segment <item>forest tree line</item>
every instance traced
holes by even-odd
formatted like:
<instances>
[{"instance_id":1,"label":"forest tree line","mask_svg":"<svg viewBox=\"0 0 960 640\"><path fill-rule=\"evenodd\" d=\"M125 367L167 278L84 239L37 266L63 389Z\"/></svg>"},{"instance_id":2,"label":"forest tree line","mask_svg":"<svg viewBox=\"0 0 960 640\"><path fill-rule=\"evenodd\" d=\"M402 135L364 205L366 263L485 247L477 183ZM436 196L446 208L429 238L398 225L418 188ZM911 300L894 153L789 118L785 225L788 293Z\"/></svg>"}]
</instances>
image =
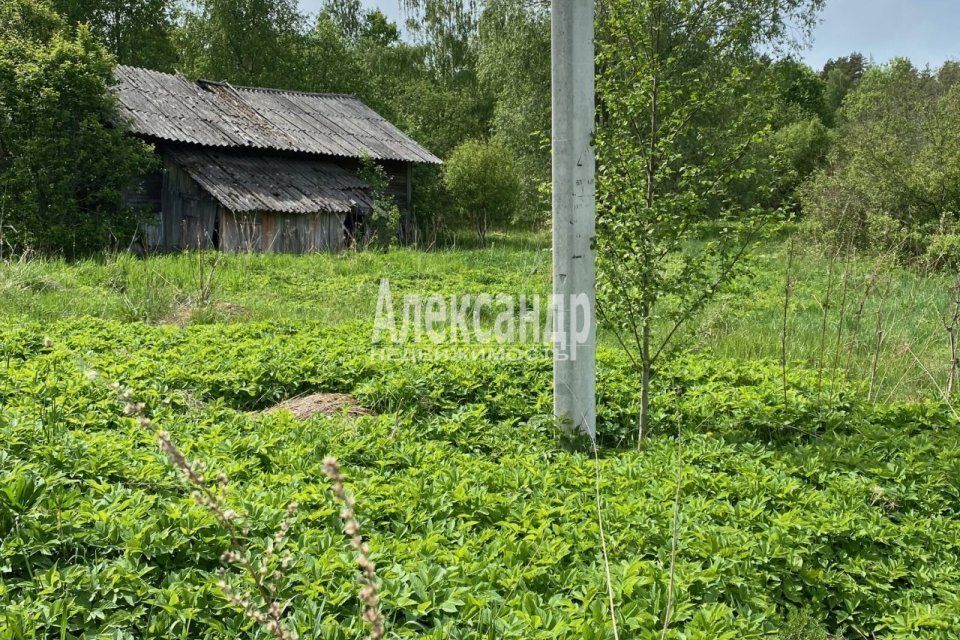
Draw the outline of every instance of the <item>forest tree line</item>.
<instances>
[{"instance_id":1,"label":"forest tree line","mask_svg":"<svg viewBox=\"0 0 960 640\"><path fill-rule=\"evenodd\" d=\"M295 0L148 0L132 3L115 0L1 0L0 11L0 222L4 247L77 254L119 244L134 217L119 208L119 192L154 161L149 148L114 128L108 91L113 65L128 64L242 85L354 94L446 161L445 168L421 167L416 177L415 214L422 238L434 243L460 227L484 236L489 226L542 226L549 221L550 33L548 5L524 0L488 0L478 3L443 0L404 0L404 25L353 0L328 0L315 16L304 13ZM747 217L760 210L799 217L817 237L849 247L895 248L905 255L940 264L960 249L955 220L960 208L960 64L949 62L939 69L919 69L905 59L876 64L857 53L830 61L823 69L810 69L797 55L803 41L785 37L786 20L743 22L744 32L730 31L731 47L717 46L717 32L695 33L705 47L687 46L667 58L671 35L657 30L666 13L682 11L679 3L658 0L636 3L608 0L597 9L598 109L600 188L626 189L610 177L621 156L633 153L612 135L625 113L648 122L652 102L629 98L638 77L662 73L674 96L698 105L677 123L687 127L662 150L673 166L661 187L697 199L704 220L723 211ZM812 25L822 1L784 3L801 25ZM701 167L696 180L711 182L708 190L671 182L687 166ZM659 34L651 49L629 58L629 43L643 42L652 33ZM762 0L744 3L761 14Z\"/></svg>"}]
</instances>

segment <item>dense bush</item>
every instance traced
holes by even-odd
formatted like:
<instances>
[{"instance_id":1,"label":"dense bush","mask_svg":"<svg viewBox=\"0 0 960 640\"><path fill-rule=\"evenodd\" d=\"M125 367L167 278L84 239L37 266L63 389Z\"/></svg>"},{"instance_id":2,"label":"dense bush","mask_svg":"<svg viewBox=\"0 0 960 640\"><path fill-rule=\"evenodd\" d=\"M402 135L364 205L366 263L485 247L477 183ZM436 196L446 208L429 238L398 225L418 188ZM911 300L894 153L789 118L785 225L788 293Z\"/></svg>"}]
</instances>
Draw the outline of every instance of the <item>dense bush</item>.
<instances>
[{"instance_id":1,"label":"dense bush","mask_svg":"<svg viewBox=\"0 0 960 640\"><path fill-rule=\"evenodd\" d=\"M947 270L953 272L960 270L960 234L936 234L931 237L924 257L927 267L934 270Z\"/></svg>"},{"instance_id":2,"label":"dense bush","mask_svg":"<svg viewBox=\"0 0 960 640\"><path fill-rule=\"evenodd\" d=\"M780 192L788 202L795 198L795 191L799 185L818 169L829 151L832 141L831 130L817 117L809 117L792 123L785 126L774 133L770 142L775 156L779 161L776 166L780 173Z\"/></svg>"},{"instance_id":3,"label":"dense bush","mask_svg":"<svg viewBox=\"0 0 960 640\"><path fill-rule=\"evenodd\" d=\"M395 199L388 194L389 178L384 168L368 157L363 157L357 173L359 177L368 187L373 206L368 219L363 221L364 228L355 240L363 247L369 242L378 247L388 247L396 245L403 233L401 213Z\"/></svg>"},{"instance_id":4,"label":"dense bush","mask_svg":"<svg viewBox=\"0 0 960 640\"><path fill-rule=\"evenodd\" d=\"M30 0L5 0L3 7L3 33L0 44L0 243L18 250L30 249L74 255L129 241L138 222L136 216L121 206L121 193L153 160L148 146L127 136L118 122L109 89L113 60L86 29L80 26L73 35L64 31L57 17L41 3Z\"/></svg>"},{"instance_id":5,"label":"dense bush","mask_svg":"<svg viewBox=\"0 0 960 640\"><path fill-rule=\"evenodd\" d=\"M836 143L827 167L815 174L802 191L802 202L816 232L832 243L917 256L923 255L932 235L954 233L960 220L960 93L953 64L946 64L939 72L919 71L908 60L898 59L887 65L872 68L864 76L855 90L847 96L841 111Z\"/></svg>"},{"instance_id":6,"label":"dense bush","mask_svg":"<svg viewBox=\"0 0 960 640\"><path fill-rule=\"evenodd\" d=\"M343 639L362 636L350 559L321 476L322 458L333 453L344 463L384 583L383 606L393 634L407 638L606 639L611 636L595 512L593 455L563 446L549 419L549 361L512 365L484 362L415 365L370 358L366 328L327 330L260 325L175 328L76 320L69 325L8 327L0 331L0 597L0 638L59 637L233 638L256 634L214 584L226 538L164 462L151 438L126 417L111 391L83 375L91 367L134 388L162 428L169 430L189 453L231 476L233 503L254 517L253 538L268 537L290 499L300 502L300 518L291 535L297 556L282 594L301 637ZM817 394L814 377L800 373L790 380L789 410L782 410L779 367L735 364L701 357L671 364L662 377L659 428L640 452L605 448L599 458L602 500L621 638L659 639L670 589L671 505L681 483L674 608L666 638L734 639L843 637L954 639L960 627L959 425L944 407L929 405L865 406L843 389ZM289 416L245 412L309 390L352 391L383 415L353 422L336 416L297 423ZM608 352L601 356L602 431L635 417L633 386L623 362Z\"/></svg>"},{"instance_id":7,"label":"dense bush","mask_svg":"<svg viewBox=\"0 0 960 640\"><path fill-rule=\"evenodd\" d=\"M487 233L491 225L509 223L517 209L522 186L513 152L497 141L479 141L469 140L458 146L447 159L444 171L444 183L452 198L457 211L477 234L480 244L484 245Z\"/></svg>"}]
</instances>

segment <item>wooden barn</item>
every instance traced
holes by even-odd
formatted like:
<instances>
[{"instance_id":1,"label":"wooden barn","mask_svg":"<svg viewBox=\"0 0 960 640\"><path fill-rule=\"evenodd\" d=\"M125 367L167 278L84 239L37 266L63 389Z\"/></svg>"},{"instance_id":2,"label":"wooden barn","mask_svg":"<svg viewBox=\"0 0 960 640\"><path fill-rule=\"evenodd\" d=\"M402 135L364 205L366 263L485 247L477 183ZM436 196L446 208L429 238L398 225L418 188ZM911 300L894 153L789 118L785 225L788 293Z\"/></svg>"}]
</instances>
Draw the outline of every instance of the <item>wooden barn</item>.
<instances>
[{"instance_id":1,"label":"wooden barn","mask_svg":"<svg viewBox=\"0 0 960 640\"><path fill-rule=\"evenodd\" d=\"M361 233L372 206L369 187L356 174L362 158L369 158L382 165L391 180L388 190L404 213L410 212L412 193L412 167L418 163L440 163L439 159L353 96L241 87L219 82L193 81L185 77L122 65L116 70L118 108L133 134L154 144L162 160L162 170L144 177L125 196L127 205L156 214L156 222L141 234L148 249L166 251L212 247L226 251L305 252L340 249Z\"/></svg>"}]
</instances>

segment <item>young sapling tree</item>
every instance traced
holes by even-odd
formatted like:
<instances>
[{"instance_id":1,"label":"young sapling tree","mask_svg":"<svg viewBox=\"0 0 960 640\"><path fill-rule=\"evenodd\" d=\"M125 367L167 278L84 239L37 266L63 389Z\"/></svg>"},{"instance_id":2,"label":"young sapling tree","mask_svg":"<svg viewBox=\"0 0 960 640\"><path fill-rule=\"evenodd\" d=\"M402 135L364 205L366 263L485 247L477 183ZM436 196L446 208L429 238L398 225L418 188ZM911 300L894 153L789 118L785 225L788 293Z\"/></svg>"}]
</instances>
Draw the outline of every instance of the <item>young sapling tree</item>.
<instances>
[{"instance_id":1,"label":"young sapling tree","mask_svg":"<svg viewBox=\"0 0 960 640\"><path fill-rule=\"evenodd\" d=\"M638 439L647 431L650 413L650 388L656 365L684 327L721 288L743 272L748 248L779 215L773 184L756 178L756 159L775 119L772 94L758 50L790 45L790 28L809 29L821 0L710 0L683 2L676 0L606 0L598 12L597 58L598 150L598 309L602 321L612 330L639 370L641 399Z\"/></svg>"}]
</instances>

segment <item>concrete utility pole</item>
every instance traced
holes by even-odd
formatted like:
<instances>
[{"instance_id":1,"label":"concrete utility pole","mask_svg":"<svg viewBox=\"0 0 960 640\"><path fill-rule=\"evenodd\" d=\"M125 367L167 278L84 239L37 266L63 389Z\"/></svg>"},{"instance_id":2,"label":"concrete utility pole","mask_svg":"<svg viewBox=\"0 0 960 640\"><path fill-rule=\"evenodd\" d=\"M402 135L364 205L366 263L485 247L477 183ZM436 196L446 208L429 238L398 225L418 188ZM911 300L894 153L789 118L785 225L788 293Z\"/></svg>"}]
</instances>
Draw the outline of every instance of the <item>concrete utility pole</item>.
<instances>
[{"instance_id":1,"label":"concrete utility pole","mask_svg":"<svg viewBox=\"0 0 960 640\"><path fill-rule=\"evenodd\" d=\"M552 0L552 112L553 226L554 414L575 430L595 436L596 412L595 385L596 300L595 265L595 158L593 146L594 122L594 0Z\"/></svg>"}]
</instances>

